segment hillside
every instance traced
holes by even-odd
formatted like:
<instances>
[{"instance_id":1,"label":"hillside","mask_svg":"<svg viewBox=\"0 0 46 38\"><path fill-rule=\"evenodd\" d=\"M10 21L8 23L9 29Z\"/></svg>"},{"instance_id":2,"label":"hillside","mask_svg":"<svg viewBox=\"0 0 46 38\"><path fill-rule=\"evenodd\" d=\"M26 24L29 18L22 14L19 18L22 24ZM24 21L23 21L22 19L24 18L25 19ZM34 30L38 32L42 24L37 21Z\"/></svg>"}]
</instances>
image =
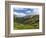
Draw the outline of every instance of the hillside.
<instances>
[{"instance_id":1,"label":"hillside","mask_svg":"<svg viewBox=\"0 0 46 38\"><path fill-rule=\"evenodd\" d=\"M31 15L33 16L29 16L21 17L15 17L14 15L14 29L38 29L39 27L39 15Z\"/></svg>"}]
</instances>

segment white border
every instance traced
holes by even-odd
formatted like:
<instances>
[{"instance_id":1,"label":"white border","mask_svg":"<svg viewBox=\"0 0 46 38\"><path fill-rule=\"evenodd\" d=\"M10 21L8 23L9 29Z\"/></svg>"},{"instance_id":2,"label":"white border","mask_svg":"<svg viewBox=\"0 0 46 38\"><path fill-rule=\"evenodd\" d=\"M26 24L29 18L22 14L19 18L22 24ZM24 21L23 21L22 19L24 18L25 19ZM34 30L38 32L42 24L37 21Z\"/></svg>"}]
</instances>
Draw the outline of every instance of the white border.
<instances>
[{"instance_id":1,"label":"white border","mask_svg":"<svg viewBox=\"0 0 46 38\"><path fill-rule=\"evenodd\" d=\"M11 13L10 18L10 25L11 29L10 27L10 33L31 33L38 32L42 32L42 6L27 6L15 5L11 5L10 8L11 6L10 11L10 15ZM25 30L13 30L13 7L20 7L24 8L22 7L29 8L39 8L39 29L35 29Z\"/></svg>"}]
</instances>

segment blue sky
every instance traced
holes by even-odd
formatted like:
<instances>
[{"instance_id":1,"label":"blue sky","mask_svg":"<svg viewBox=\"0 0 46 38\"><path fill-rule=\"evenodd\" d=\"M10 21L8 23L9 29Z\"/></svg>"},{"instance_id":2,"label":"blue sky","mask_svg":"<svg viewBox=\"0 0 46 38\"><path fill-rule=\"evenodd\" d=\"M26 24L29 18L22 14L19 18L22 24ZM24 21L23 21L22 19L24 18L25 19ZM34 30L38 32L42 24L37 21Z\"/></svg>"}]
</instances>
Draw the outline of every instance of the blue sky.
<instances>
[{"instance_id":1,"label":"blue sky","mask_svg":"<svg viewBox=\"0 0 46 38\"><path fill-rule=\"evenodd\" d=\"M16 15L18 17L23 17L27 15L38 15L38 13L39 13L37 8L13 8L14 15Z\"/></svg>"}]
</instances>

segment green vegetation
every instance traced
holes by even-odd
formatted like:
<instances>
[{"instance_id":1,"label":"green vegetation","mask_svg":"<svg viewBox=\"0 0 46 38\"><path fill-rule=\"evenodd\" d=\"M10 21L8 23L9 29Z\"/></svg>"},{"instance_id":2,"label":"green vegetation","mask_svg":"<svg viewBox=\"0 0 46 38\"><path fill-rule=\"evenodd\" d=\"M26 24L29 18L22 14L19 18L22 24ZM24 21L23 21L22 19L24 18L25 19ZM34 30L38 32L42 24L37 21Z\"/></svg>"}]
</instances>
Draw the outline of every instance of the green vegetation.
<instances>
[{"instance_id":1,"label":"green vegetation","mask_svg":"<svg viewBox=\"0 0 46 38\"><path fill-rule=\"evenodd\" d=\"M23 29L39 29L39 15L35 15L33 16L31 18L31 16L27 18L25 17L26 18L22 17L23 18L19 17L15 17L14 15L14 30Z\"/></svg>"}]
</instances>

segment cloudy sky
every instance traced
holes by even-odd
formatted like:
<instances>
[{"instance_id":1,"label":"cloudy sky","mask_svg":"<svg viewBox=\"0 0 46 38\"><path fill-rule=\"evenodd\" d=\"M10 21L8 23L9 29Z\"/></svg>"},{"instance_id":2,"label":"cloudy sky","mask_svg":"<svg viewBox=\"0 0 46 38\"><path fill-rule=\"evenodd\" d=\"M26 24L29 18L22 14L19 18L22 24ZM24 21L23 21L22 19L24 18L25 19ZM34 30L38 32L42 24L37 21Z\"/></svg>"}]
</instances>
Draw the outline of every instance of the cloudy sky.
<instances>
[{"instance_id":1,"label":"cloudy sky","mask_svg":"<svg viewBox=\"0 0 46 38\"><path fill-rule=\"evenodd\" d=\"M39 14L38 9L39 8L13 8L13 12L15 16L16 15L18 17L23 17L29 15L38 15Z\"/></svg>"}]
</instances>

